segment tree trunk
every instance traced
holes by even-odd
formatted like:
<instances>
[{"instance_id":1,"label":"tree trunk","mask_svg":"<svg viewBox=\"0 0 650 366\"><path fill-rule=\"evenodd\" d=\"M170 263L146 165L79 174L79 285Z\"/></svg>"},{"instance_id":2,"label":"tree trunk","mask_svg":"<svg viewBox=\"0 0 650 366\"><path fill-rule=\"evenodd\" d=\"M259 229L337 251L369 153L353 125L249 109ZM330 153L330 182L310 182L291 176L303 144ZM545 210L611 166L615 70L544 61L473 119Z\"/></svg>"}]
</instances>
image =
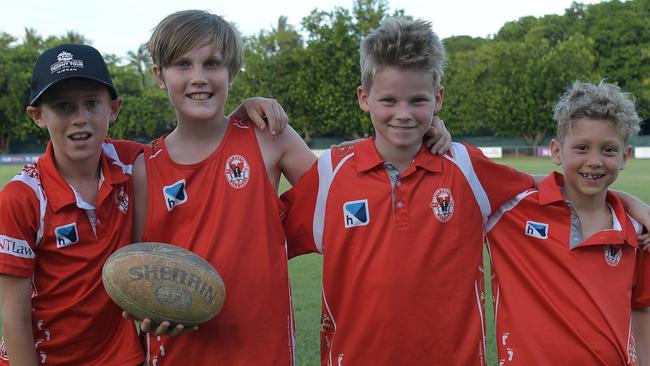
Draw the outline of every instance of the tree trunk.
<instances>
[{"instance_id":1,"label":"tree trunk","mask_svg":"<svg viewBox=\"0 0 650 366\"><path fill-rule=\"evenodd\" d=\"M10 134L8 133L3 133L0 137L0 153L5 154L9 153L10 143Z\"/></svg>"},{"instance_id":2,"label":"tree trunk","mask_svg":"<svg viewBox=\"0 0 650 366\"><path fill-rule=\"evenodd\" d=\"M310 131L307 129L303 129L302 131L303 135L303 139L306 144L309 144L312 140Z\"/></svg>"},{"instance_id":3,"label":"tree trunk","mask_svg":"<svg viewBox=\"0 0 650 366\"><path fill-rule=\"evenodd\" d=\"M529 134L523 133L523 137L530 148L532 150L532 154L536 156L536 151L538 146L543 140L546 136L546 133L539 131Z\"/></svg>"}]
</instances>

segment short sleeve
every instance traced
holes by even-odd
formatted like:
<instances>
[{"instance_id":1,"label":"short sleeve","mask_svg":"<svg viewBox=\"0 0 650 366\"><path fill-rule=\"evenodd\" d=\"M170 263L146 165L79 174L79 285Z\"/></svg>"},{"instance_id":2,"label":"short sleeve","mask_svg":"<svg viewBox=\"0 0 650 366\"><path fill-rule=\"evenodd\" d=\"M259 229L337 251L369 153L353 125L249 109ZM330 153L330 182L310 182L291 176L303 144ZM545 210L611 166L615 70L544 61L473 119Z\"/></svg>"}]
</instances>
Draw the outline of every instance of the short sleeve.
<instances>
[{"instance_id":1,"label":"short sleeve","mask_svg":"<svg viewBox=\"0 0 650 366\"><path fill-rule=\"evenodd\" d=\"M478 148L471 146L467 146L468 151L474 170L479 181L488 198L490 206L490 214L492 214L505 203L524 191L534 187L534 182L531 176L525 173L520 172L508 166L494 162L485 156Z\"/></svg>"},{"instance_id":2,"label":"short sleeve","mask_svg":"<svg viewBox=\"0 0 650 366\"><path fill-rule=\"evenodd\" d=\"M288 254L289 258L308 253L319 252L314 239L314 223L319 185L318 167L316 162L291 189L281 195L281 199L286 206L287 210L287 214L283 222L285 233L287 240Z\"/></svg>"},{"instance_id":3,"label":"short sleeve","mask_svg":"<svg viewBox=\"0 0 650 366\"><path fill-rule=\"evenodd\" d=\"M143 153L144 145L136 142L124 140L115 140L107 139L106 143L113 145L115 147L116 153L122 163L127 164L133 164L135 160L139 155Z\"/></svg>"},{"instance_id":4,"label":"short sleeve","mask_svg":"<svg viewBox=\"0 0 650 366\"><path fill-rule=\"evenodd\" d=\"M0 193L0 209L2 216L0 223L0 274L29 278L33 275L35 259L35 243L40 224L40 207L39 202L31 187L20 181L15 180L8 183Z\"/></svg>"}]
</instances>

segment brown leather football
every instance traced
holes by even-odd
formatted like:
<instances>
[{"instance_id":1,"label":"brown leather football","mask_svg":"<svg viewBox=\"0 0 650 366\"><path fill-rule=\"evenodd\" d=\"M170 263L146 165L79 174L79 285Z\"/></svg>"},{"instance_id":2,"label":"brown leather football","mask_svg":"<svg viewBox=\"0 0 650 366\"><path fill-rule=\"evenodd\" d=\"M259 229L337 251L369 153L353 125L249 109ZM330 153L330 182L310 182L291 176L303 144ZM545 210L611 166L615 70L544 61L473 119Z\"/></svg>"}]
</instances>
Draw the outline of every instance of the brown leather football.
<instances>
[{"instance_id":1,"label":"brown leather football","mask_svg":"<svg viewBox=\"0 0 650 366\"><path fill-rule=\"evenodd\" d=\"M156 325L167 319L173 326L179 323L188 326L200 324L212 318L220 312L225 300L225 287L221 276L207 261L190 251L176 246L160 243L134 243L118 250L111 255L104 264L102 275L104 286L111 299L121 308L136 318L140 319L149 318Z\"/></svg>"}]
</instances>

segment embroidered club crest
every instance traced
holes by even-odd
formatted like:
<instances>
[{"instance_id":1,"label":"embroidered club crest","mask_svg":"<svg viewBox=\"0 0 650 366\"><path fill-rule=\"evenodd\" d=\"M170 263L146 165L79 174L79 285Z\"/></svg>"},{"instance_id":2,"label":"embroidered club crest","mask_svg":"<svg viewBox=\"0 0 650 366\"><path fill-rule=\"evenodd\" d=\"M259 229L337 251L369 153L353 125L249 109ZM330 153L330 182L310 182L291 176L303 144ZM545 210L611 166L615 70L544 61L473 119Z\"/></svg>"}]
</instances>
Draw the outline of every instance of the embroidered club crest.
<instances>
[{"instance_id":1,"label":"embroidered club crest","mask_svg":"<svg viewBox=\"0 0 650 366\"><path fill-rule=\"evenodd\" d=\"M244 188L247 184L249 180L250 176L250 167L246 160L243 156L239 155L231 155L227 160L225 166L225 175L231 187L238 189Z\"/></svg>"},{"instance_id":2,"label":"embroidered club crest","mask_svg":"<svg viewBox=\"0 0 650 366\"><path fill-rule=\"evenodd\" d=\"M129 200L128 196L125 192L124 187L123 185L120 185L118 189L115 191L114 196L114 201L118 210L125 214L128 212L129 204Z\"/></svg>"},{"instance_id":3,"label":"embroidered club crest","mask_svg":"<svg viewBox=\"0 0 650 366\"><path fill-rule=\"evenodd\" d=\"M605 245L604 249L604 253L606 262L609 266L617 266L619 263L622 256L622 250L621 245L613 245L609 244L611 245Z\"/></svg>"},{"instance_id":4,"label":"embroidered club crest","mask_svg":"<svg viewBox=\"0 0 650 366\"><path fill-rule=\"evenodd\" d=\"M442 223L448 222L451 218L453 214L454 208L454 201L452 193L450 189L446 188L438 188L434 193L430 205L436 218Z\"/></svg>"}]
</instances>

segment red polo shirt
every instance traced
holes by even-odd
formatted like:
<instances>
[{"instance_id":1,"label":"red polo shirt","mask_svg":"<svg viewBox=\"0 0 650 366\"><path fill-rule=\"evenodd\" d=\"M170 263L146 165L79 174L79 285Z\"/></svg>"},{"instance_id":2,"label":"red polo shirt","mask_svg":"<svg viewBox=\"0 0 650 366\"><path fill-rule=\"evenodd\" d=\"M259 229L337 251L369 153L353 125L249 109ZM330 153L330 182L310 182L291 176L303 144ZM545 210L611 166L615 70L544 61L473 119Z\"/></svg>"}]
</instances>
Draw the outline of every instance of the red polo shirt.
<instances>
[{"instance_id":1,"label":"red polo shirt","mask_svg":"<svg viewBox=\"0 0 650 366\"><path fill-rule=\"evenodd\" d=\"M559 187L563 185L563 176L554 172L540 184L539 191L524 192L508 203L489 220L487 226L490 252L497 280L495 288L497 338L500 362L504 365L626 365L636 363L631 334L631 307L650 307L650 268L645 263L647 254L639 249L634 228L618 199L611 193L607 193L607 202L612 209L613 229L601 231L584 240L571 249L572 208L565 201Z\"/></svg>"},{"instance_id":2,"label":"red polo shirt","mask_svg":"<svg viewBox=\"0 0 650 366\"><path fill-rule=\"evenodd\" d=\"M0 194L0 208L2 212L0 223L0 274L33 279L32 317L37 356L40 362L47 365L134 365L145 360L133 323L122 319L120 310L110 299L103 288L101 274L103 263L115 250L131 242L132 212L130 205L132 201L131 164L143 148L134 142L108 140L104 143L100 163L104 180L99 188L94 230L89 217L89 211L80 207L85 204L77 199L72 189L56 170L51 143L36 163L26 165L20 174L7 184ZM0 365L7 364L6 353L0 351Z\"/></svg>"},{"instance_id":3,"label":"red polo shirt","mask_svg":"<svg viewBox=\"0 0 650 366\"><path fill-rule=\"evenodd\" d=\"M531 178L487 159L478 149L460 144L453 144L450 154L444 157L433 155L423 148L395 183L394 194L384 163L374 145L373 138L352 147L326 151L298 184L282 196L289 210L285 223L290 256L314 251L324 253L321 351L322 365L480 365L485 363L485 346L483 322L482 246L484 221L491 212L520 191L532 186Z\"/></svg>"}]
</instances>

